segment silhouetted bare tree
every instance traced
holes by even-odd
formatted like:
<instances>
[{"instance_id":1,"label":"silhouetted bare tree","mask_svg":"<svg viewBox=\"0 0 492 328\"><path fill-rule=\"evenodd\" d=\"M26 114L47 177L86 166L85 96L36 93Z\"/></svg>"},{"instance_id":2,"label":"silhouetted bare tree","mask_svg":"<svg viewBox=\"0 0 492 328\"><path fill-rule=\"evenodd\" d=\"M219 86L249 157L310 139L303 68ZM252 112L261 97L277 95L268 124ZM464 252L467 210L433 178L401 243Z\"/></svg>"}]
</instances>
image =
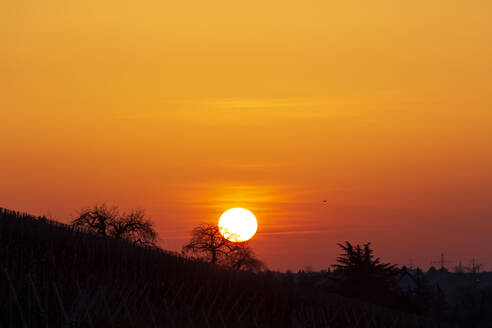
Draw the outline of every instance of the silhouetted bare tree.
<instances>
[{"instance_id":1,"label":"silhouetted bare tree","mask_svg":"<svg viewBox=\"0 0 492 328\"><path fill-rule=\"evenodd\" d=\"M223 237L218 227L210 224L203 223L196 227L192 231L192 236L189 242L183 246L182 250L184 254L193 256L205 261L236 271L243 270L257 272L261 271L265 267L262 261L258 260L253 251L249 246L247 242L232 242Z\"/></svg>"},{"instance_id":2,"label":"silhouetted bare tree","mask_svg":"<svg viewBox=\"0 0 492 328\"><path fill-rule=\"evenodd\" d=\"M152 221L146 218L143 210L133 210L128 213L120 213L117 207L107 207L106 204L97 204L92 207L84 209L80 212L79 217L72 221L72 225L76 227L81 227L98 234L107 237L126 240L134 244L144 246L154 246L157 239L157 234L154 229Z\"/></svg>"},{"instance_id":3,"label":"silhouetted bare tree","mask_svg":"<svg viewBox=\"0 0 492 328\"><path fill-rule=\"evenodd\" d=\"M226 266L236 271L241 270L246 270L256 272L258 272L264 269L264 263L257 258L253 251L246 242L235 242L232 251L228 253L226 257L224 262Z\"/></svg>"}]
</instances>

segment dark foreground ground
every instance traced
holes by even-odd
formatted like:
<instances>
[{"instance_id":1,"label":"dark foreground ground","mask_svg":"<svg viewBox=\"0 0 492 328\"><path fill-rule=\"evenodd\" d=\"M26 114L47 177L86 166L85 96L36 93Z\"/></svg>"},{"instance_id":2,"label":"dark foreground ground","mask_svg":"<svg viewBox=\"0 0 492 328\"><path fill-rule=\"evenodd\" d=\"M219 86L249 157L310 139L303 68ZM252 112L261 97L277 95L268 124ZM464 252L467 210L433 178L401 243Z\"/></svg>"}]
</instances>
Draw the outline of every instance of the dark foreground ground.
<instances>
[{"instance_id":1,"label":"dark foreground ground","mask_svg":"<svg viewBox=\"0 0 492 328\"><path fill-rule=\"evenodd\" d=\"M96 236L75 230L69 226L42 218L0 209L0 327L362 327L448 327L455 326L326 293L313 287L302 287L286 280L271 272L256 274L245 272L230 272L156 248L140 248L124 242Z\"/></svg>"}]
</instances>

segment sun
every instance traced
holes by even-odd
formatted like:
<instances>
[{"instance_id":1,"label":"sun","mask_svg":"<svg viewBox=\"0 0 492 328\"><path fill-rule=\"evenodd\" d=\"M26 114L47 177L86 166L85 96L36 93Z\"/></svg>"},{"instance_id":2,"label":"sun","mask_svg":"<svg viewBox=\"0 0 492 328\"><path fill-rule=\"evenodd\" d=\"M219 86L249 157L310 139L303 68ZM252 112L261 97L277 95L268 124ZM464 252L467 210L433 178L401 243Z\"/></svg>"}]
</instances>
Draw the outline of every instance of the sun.
<instances>
[{"instance_id":1,"label":"sun","mask_svg":"<svg viewBox=\"0 0 492 328\"><path fill-rule=\"evenodd\" d=\"M256 218L252 212L248 210L241 208L233 208L224 212L221 216L219 220L218 225L220 231L223 236L230 241L235 242L241 242L246 241L252 238L255 234L257 230L258 225Z\"/></svg>"}]
</instances>

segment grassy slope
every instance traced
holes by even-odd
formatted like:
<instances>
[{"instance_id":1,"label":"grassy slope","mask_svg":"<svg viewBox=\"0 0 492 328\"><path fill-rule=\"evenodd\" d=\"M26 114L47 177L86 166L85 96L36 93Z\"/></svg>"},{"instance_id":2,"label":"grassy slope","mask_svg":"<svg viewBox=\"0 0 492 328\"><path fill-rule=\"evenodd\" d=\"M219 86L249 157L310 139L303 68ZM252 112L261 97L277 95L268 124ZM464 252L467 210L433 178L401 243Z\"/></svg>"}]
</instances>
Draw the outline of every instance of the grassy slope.
<instances>
[{"instance_id":1,"label":"grassy slope","mask_svg":"<svg viewBox=\"0 0 492 328\"><path fill-rule=\"evenodd\" d=\"M28 327L70 325L76 327L104 327L108 326L131 327L197 327L361 327L438 327L433 324L412 316L310 290L303 290L268 273L257 275L245 272L230 272L158 249L138 248L124 242L103 238L79 231L60 223L11 211L0 209L0 309L0 326Z\"/></svg>"}]
</instances>

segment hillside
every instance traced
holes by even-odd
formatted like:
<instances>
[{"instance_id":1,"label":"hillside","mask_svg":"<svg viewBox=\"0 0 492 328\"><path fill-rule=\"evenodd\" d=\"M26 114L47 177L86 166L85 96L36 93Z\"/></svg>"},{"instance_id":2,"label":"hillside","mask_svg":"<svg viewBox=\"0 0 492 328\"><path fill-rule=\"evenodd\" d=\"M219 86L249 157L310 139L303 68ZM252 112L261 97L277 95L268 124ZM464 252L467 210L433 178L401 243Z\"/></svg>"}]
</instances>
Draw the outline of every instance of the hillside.
<instances>
[{"instance_id":1,"label":"hillside","mask_svg":"<svg viewBox=\"0 0 492 328\"><path fill-rule=\"evenodd\" d=\"M57 222L0 208L0 308L0 327L17 327L65 326L78 327L334 327L443 327L436 323L414 316L316 291L312 288L307 290L278 278L274 273L268 272L257 275L246 272L231 272L156 248L136 247L124 242L96 236Z\"/></svg>"}]
</instances>

